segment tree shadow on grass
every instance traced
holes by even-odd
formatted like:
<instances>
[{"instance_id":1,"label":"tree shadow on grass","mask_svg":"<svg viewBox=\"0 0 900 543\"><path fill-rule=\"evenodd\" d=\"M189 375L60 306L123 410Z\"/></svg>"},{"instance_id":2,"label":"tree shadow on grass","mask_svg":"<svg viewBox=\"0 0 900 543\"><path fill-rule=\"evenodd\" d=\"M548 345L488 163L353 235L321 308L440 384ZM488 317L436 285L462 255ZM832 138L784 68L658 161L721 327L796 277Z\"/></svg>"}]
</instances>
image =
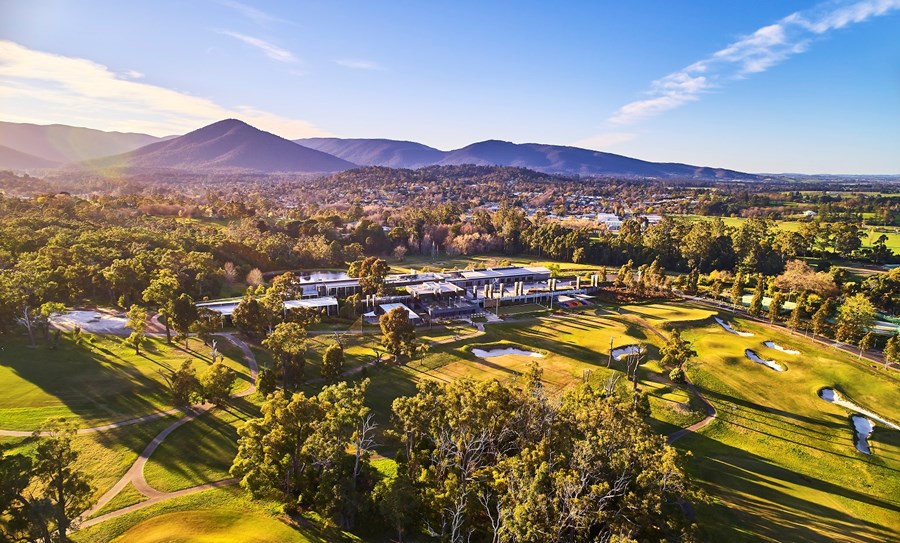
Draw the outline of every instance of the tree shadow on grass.
<instances>
[{"instance_id":1,"label":"tree shadow on grass","mask_svg":"<svg viewBox=\"0 0 900 543\"><path fill-rule=\"evenodd\" d=\"M0 365L5 366L21 379L30 383L48 397L56 400L79 420L72 421L81 428L96 423L126 419L155 411L161 406L166 406L168 393L164 384L144 374L117 354L103 346L87 344L78 346L64 336L56 349L26 347L22 341L4 340L4 351L0 358ZM27 429L32 430L41 425L41 408L49 404L45 399L34 405L23 399L21 404L7 402L8 407L25 408L33 407L36 418ZM0 417L0 428L9 429L5 423ZM9 399L18 401L18 396Z\"/></svg>"},{"instance_id":2,"label":"tree shadow on grass","mask_svg":"<svg viewBox=\"0 0 900 543\"><path fill-rule=\"evenodd\" d=\"M709 438L701 434L692 434L677 443L676 447L694 451L694 455L687 463L688 469L709 493L717 498L713 503L697 504L697 520L710 540L731 541L806 541L842 539L871 543L878 543L896 538L895 526L885 526L857 518L853 515L825 504L833 502L833 496L881 509L883 518L900 518L900 504L894 499L871 495L784 468L762 457ZM790 492L796 486L800 491Z\"/></svg>"}]
</instances>

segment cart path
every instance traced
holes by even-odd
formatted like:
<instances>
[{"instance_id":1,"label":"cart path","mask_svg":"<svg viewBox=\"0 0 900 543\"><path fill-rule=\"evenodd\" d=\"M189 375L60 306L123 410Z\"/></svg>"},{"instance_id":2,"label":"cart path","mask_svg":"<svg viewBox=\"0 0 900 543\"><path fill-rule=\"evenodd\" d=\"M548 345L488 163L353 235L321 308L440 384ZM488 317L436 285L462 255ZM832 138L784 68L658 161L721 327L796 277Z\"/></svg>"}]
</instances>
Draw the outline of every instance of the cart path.
<instances>
[{"instance_id":1,"label":"cart path","mask_svg":"<svg viewBox=\"0 0 900 543\"><path fill-rule=\"evenodd\" d=\"M701 402L706 410L706 417L696 423L681 429L669 435L666 440L669 445L685 436L697 431L711 423L715 418L717 413L715 408L689 380L685 374L685 383ZM627 316L631 320L635 321L649 330L665 342L669 339L659 330L646 320L632 314Z\"/></svg>"},{"instance_id":2,"label":"cart path","mask_svg":"<svg viewBox=\"0 0 900 543\"><path fill-rule=\"evenodd\" d=\"M213 408L214 404L206 403L193 406L185 416L172 423L162 431L146 446L137 459L119 481L102 496L92 508L82 514L80 518L87 519L105 506L131 482L139 492L147 496L148 500L80 523L80 527L86 527L152 505L161 501L237 482L233 479L204 484L173 492L162 492L152 487L145 479L144 469L149 458L168 436L180 427ZM256 380L258 373L258 364L252 351L248 345L233 333L222 333L221 335L240 348L250 369L252 382L250 386L233 397L245 397L256 392Z\"/></svg>"}]
</instances>

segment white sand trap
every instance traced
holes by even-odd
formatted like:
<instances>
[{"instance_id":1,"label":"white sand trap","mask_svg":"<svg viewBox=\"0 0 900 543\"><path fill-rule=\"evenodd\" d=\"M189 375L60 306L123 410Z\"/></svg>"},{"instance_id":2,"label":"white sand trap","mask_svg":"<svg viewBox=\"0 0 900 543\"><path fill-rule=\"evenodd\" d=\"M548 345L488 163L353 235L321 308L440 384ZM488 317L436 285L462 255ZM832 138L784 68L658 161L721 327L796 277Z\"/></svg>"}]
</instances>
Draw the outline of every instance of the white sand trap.
<instances>
[{"instance_id":1,"label":"white sand trap","mask_svg":"<svg viewBox=\"0 0 900 543\"><path fill-rule=\"evenodd\" d=\"M889 421L883 418L871 411L864 409L857 405L843 398L838 391L831 388L823 388L819 393L820 398L824 400L847 409L858 413L882 423L891 428L900 430L900 426Z\"/></svg>"},{"instance_id":2,"label":"white sand trap","mask_svg":"<svg viewBox=\"0 0 900 543\"><path fill-rule=\"evenodd\" d=\"M727 331L736 335L743 337L751 337L755 334L747 332L742 332L738 331L731 327L728 323L717 317L715 319L717 323L723 327Z\"/></svg>"},{"instance_id":3,"label":"white sand trap","mask_svg":"<svg viewBox=\"0 0 900 543\"><path fill-rule=\"evenodd\" d=\"M630 345L624 347L613 349L612 354L614 359L618 361L622 360L626 357L630 355L639 354L643 352L640 346L636 345Z\"/></svg>"},{"instance_id":4,"label":"white sand trap","mask_svg":"<svg viewBox=\"0 0 900 543\"><path fill-rule=\"evenodd\" d=\"M535 358L544 358L544 355L540 353L514 348L493 349L485 351L485 350L475 348L471 351L476 356L485 359L495 357L511 355L523 356Z\"/></svg>"},{"instance_id":5,"label":"white sand trap","mask_svg":"<svg viewBox=\"0 0 900 543\"><path fill-rule=\"evenodd\" d=\"M773 360L765 360L760 357L753 351L749 349L745 349L745 356L749 359L756 363L764 365L776 371L781 372L785 371L783 366L779 364Z\"/></svg>"},{"instance_id":6,"label":"white sand trap","mask_svg":"<svg viewBox=\"0 0 900 543\"><path fill-rule=\"evenodd\" d=\"M869 446L868 439L874 429L874 425L872 421L865 417L860 415L852 415L851 418L856 434L856 449L865 454L872 454Z\"/></svg>"},{"instance_id":7,"label":"white sand trap","mask_svg":"<svg viewBox=\"0 0 900 543\"><path fill-rule=\"evenodd\" d=\"M793 355L797 355L802 354L797 350L788 349L772 341L764 341L764 345L770 348L780 351L784 353Z\"/></svg>"},{"instance_id":8,"label":"white sand trap","mask_svg":"<svg viewBox=\"0 0 900 543\"><path fill-rule=\"evenodd\" d=\"M111 314L92 310L72 310L59 315L55 315L50 318L51 323L56 327L65 330L72 330L77 326L82 330L89 333L102 334L127 334L128 330L125 327L127 319L123 317L119 317Z\"/></svg>"}]
</instances>

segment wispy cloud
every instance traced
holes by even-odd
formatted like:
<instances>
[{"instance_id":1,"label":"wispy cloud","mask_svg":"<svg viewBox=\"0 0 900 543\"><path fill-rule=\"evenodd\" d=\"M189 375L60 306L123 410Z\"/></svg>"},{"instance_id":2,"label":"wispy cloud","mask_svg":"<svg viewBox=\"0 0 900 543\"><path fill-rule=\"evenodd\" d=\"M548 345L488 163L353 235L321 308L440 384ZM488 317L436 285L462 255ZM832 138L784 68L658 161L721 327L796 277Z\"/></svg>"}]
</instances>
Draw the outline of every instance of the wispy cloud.
<instances>
[{"instance_id":1,"label":"wispy cloud","mask_svg":"<svg viewBox=\"0 0 900 543\"><path fill-rule=\"evenodd\" d=\"M229 36L260 50L267 56L272 59L280 62L293 63L297 62L297 58L291 52L259 38L231 31L220 31L221 34Z\"/></svg>"},{"instance_id":2,"label":"wispy cloud","mask_svg":"<svg viewBox=\"0 0 900 543\"><path fill-rule=\"evenodd\" d=\"M83 58L69 57L33 50L11 41L0 40L0 95L3 99L3 120L23 122L72 124L108 130L135 131L161 135L186 132L215 121L227 118L239 118L262 129L290 138L329 135L306 121L288 118L249 106L226 107L209 99L131 79L125 74L117 74L105 66Z\"/></svg>"},{"instance_id":3,"label":"wispy cloud","mask_svg":"<svg viewBox=\"0 0 900 543\"><path fill-rule=\"evenodd\" d=\"M337 59L335 63L346 68L363 70L378 71L382 71L385 69L380 65L373 61L358 59Z\"/></svg>"},{"instance_id":4,"label":"wispy cloud","mask_svg":"<svg viewBox=\"0 0 900 543\"><path fill-rule=\"evenodd\" d=\"M744 36L709 56L682 69L653 82L648 92L649 97L626 104L607 120L615 125L627 125L657 115L698 99L706 92L730 80L745 78L753 74L763 72L793 56L807 50L815 39L831 31L887 14L900 8L900 0L858 0L851 3L838 4L827 2L809 10L792 13L773 24L762 27L749 35Z\"/></svg>"},{"instance_id":5,"label":"wispy cloud","mask_svg":"<svg viewBox=\"0 0 900 543\"><path fill-rule=\"evenodd\" d=\"M272 15L257 8L232 0L221 0L221 4L236 11L246 18L251 20L259 24L264 25L272 22L291 23L291 21Z\"/></svg>"}]
</instances>

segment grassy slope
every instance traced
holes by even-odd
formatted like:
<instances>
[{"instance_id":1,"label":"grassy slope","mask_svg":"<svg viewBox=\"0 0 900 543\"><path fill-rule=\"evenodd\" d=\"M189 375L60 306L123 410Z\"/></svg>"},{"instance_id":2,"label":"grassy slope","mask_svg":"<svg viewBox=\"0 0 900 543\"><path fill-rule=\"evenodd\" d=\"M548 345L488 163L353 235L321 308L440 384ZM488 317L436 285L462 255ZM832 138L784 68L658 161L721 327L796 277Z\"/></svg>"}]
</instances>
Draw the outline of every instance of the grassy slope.
<instances>
[{"instance_id":1,"label":"grassy slope","mask_svg":"<svg viewBox=\"0 0 900 543\"><path fill-rule=\"evenodd\" d=\"M871 369L855 364L849 357L796 336L790 336L742 319L732 319L738 328L757 334L746 339L726 332L714 323L685 331L700 353L699 361L688 373L718 410L718 420L697 435L685 438L677 446L694 452L688 467L715 501L697 508L698 521L710 541L888 541L900 532L900 432L879 427L871 440L875 456L862 455L855 450L847 411L817 398L819 388L835 385L860 404L894 420L900 420L900 388ZM785 363L788 370L781 374L745 359L743 349L752 348L763 356ZM766 338L801 351L801 355L787 355L761 345Z\"/></svg>"},{"instance_id":2,"label":"grassy slope","mask_svg":"<svg viewBox=\"0 0 900 543\"><path fill-rule=\"evenodd\" d=\"M169 492L231 477L228 472L236 452L237 430L247 419L260 416L258 405L259 399L254 397L255 402L247 400L236 400L224 408L208 412L173 432L148 461L144 472L147 482L158 490Z\"/></svg>"},{"instance_id":3,"label":"grassy slope","mask_svg":"<svg viewBox=\"0 0 900 543\"><path fill-rule=\"evenodd\" d=\"M195 543L217 542L300 543L312 542L317 543L330 542L341 543L360 540L337 530L324 528L314 519L306 520L301 527L292 527L277 519L278 509L274 503L254 501L249 498L238 487L225 487L205 491L164 502L74 533L70 538L77 543L107 543L111 541L134 543L190 542Z\"/></svg>"},{"instance_id":4,"label":"grassy slope","mask_svg":"<svg viewBox=\"0 0 900 543\"><path fill-rule=\"evenodd\" d=\"M198 372L210 364L209 350L196 340L190 340L188 352L180 345L167 346L164 339L150 338L141 355L135 355L133 349L124 346L118 337L96 335L94 344L76 345L64 336L59 349L50 349L42 344L33 349L24 338L4 338L0 344L0 382L6 387L0 398L0 428L14 430L34 430L50 417L63 417L75 421L79 427L93 426L139 416L157 411L171 408L171 396L161 373L178 368L183 360L191 358ZM236 391L249 385L249 373L237 350L222 345L227 364L240 372Z\"/></svg>"}]
</instances>

